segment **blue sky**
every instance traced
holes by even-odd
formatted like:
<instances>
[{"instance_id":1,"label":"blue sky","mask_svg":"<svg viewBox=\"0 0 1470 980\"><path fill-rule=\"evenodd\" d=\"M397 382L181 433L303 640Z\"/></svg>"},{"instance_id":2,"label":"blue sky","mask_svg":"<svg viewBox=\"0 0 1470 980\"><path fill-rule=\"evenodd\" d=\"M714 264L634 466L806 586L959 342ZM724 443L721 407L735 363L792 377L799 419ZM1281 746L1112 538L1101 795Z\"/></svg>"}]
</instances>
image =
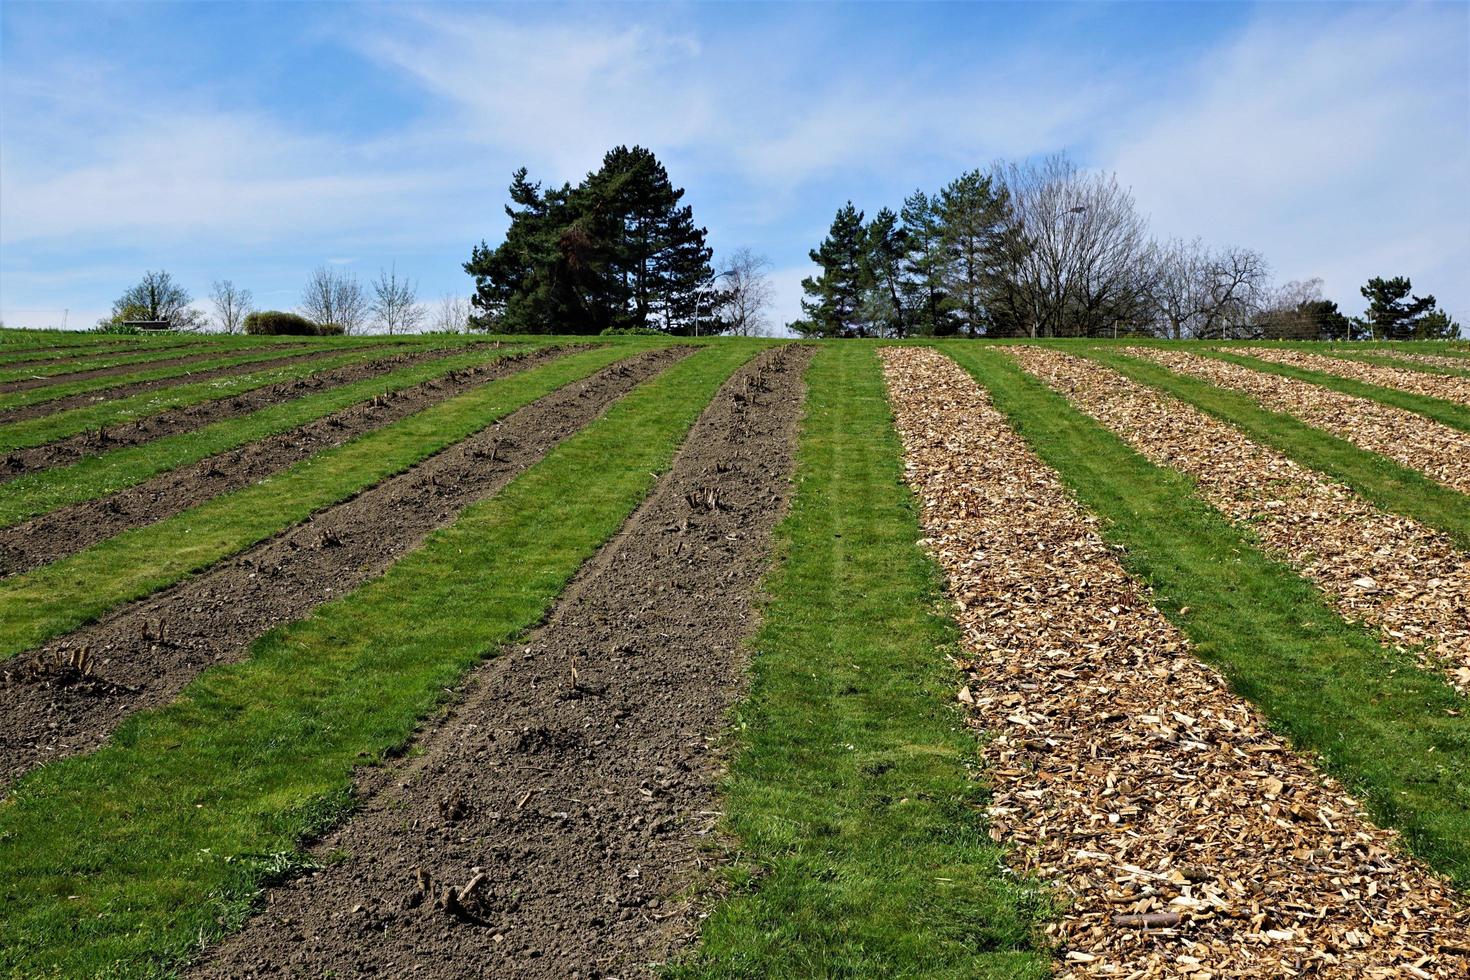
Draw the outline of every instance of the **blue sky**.
<instances>
[{"instance_id":1,"label":"blue sky","mask_svg":"<svg viewBox=\"0 0 1470 980\"><path fill-rule=\"evenodd\" d=\"M260 307L291 308L311 267L329 261L368 277L391 264L419 281L425 299L470 289L460 266L473 243L502 235L504 188L517 165L546 181L579 180L614 143L645 144L663 159L720 253L748 245L773 261L779 321L795 316L807 254L846 198L870 212L994 160L1065 151L1084 166L1117 171L1159 234L1259 249L1280 281L1318 276L1349 313L1363 308L1358 288L1370 275L1407 275L1465 322L1470 320L1470 4L1297 4L429 5L342 3L83 4L4 1L0 6L0 318L10 325L90 325L144 269L168 268L201 300L216 277L251 288Z\"/></svg>"}]
</instances>

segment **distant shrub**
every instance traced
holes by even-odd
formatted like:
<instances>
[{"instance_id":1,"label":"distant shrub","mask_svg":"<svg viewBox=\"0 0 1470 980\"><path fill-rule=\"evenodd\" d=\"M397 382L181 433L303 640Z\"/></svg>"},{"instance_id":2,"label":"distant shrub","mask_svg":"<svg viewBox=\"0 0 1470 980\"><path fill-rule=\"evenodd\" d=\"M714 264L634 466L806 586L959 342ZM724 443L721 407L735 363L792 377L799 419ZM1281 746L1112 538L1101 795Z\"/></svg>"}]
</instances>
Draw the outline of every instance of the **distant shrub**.
<instances>
[{"instance_id":1,"label":"distant shrub","mask_svg":"<svg viewBox=\"0 0 1470 980\"><path fill-rule=\"evenodd\" d=\"M316 329L319 336L344 336L345 330L342 325L333 323L327 323L325 324L317 324Z\"/></svg>"},{"instance_id":2,"label":"distant shrub","mask_svg":"<svg viewBox=\"0 0 1470 980\"><path fill-rule=\"evenodd\" d=\"M664 333L656 329L641 327L618 328L610 327L599 332L601 336L649 335L652 336L660 336Z\"/></svg>"},{"instance_id":3,"label":"distant shrub","mask_svg":"<svg viewBox=\"0 0 1470 980\"><path fill-rule=\"evenodd\" d=\"M295 313L276 311L256 311L247 315L244 321L245 334L262 335L316 336L320 333L318 326L310 320Z\"/></svg>"}]
</instances>

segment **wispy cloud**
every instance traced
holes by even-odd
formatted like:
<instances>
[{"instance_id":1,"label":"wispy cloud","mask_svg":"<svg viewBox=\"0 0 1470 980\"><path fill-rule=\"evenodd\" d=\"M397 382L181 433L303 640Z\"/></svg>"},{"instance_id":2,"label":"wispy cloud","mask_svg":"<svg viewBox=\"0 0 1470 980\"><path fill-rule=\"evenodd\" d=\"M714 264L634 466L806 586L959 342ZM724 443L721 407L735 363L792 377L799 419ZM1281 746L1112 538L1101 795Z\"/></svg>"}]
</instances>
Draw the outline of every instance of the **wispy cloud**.
<instances>
[{"instance_id":1,"label":"wispy cloud","mask_svg":"<svg viewBox=\"0 0 1470 980\"><path fill-rule=\"evenodd\" d=\"M1133 113L1133 124L1107 141L1099 157L1126 180L1161 232L1254 246L1265 252L1282 278L1320 276L1349 309L1360 306L1356 288L1372 276L1411 273L1470 313L1470 22L1465 8L1392 6L1353 10L1329 19L1269 9L1240 35L1225 42L1172 86L1174 94L1164 102Z\"/></svg>"}]
</instances>

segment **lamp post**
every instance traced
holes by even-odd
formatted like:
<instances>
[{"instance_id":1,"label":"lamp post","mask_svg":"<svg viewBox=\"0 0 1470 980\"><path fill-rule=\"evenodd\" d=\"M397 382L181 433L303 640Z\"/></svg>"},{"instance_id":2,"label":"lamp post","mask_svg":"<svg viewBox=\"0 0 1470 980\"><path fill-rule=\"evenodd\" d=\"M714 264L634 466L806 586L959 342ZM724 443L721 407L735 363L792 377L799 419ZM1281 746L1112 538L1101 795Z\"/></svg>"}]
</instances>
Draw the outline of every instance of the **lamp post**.
<instances>
[{"instance_id":1,"label":"lamp post","mask_svg":"<svg viewBox=\"0 0 1470 980\"><path fill-rule=\"evenodd\" d=\"M703 297L701 293L696 293L695 318L693 328L693 335L696 339L699 335L700 305ZM710 288L713 289L714 284L723 278L734 274L734 269L729 269L713 275Z\"/></svg>"}]
</instances>

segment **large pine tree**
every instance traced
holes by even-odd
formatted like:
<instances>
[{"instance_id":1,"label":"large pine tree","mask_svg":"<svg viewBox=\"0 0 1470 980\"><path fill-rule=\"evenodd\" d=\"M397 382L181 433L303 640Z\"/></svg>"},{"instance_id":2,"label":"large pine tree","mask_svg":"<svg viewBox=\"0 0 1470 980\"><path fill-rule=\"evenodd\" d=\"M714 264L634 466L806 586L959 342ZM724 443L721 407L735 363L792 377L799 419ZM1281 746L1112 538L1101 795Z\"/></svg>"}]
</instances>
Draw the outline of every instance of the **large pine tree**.
<instances>
[{"instance_id":1,"label":"large pine tree","mask_svg":"<svg viewBox=\"0 0 1470 980\"><path fill-rule=\"evenodd\" d=\"M679 204L685 192L673 186L663 165L644 147L618 147L606 154L601 167L577 186L546 191L528 180L524 167L513 176L507 213L511 222L504 241L494 249L481 242L463 267L476 281L475 310L478 325L506 332L596 333L609 328L657 328L680 333L691 332L701 297L713 279L704 229L695 225L690 206Z\"/></svg>"},{"instance_id":2,"label":"large pine tree","mask_svg":"<svg viewBox=\"0 0 1470 980\"><path fill-rule=\"evenodd\" d=\"M835 216L827 237L817 249L810 251L810 259L823 270L818 276L803 279L802 285L805 295L801 303L806 318L791 324L792 329L805 336L826 337L864 337L870 334L870 326L859 316L865 285L865 260L866 238L863 214L849 201Z\"/></svg>"},{"instance_id":3,"label":"large pine tree","mask_svg":"<svg viewBox=\"0 0 1470 980\"><path fill-rule=\"evenodd\" d=\"M921 190L917 190L904 200L901 215L905 240L908 246L904 267L904 287L907 307L910 311L913 333L926 336L943 336L954 332L944 289L945 252L942 220L937 208L937 201Z\"/></svg>"},{"instance_id":4,"label":"large pine tree","mask_svg":"<svg viewBox=\"0 0 1470 980\"><path fill-rule=\"evenodd\" d=\"M997 193L989 176L977 170L965 173L941 190L937 201L944 261L941 267L941 279L946 294L945 303L966 335L975 338L987 332L989 324L988 303L1002 272L1001 246L1005 237L1009 216L1004 191Z\"/></svg>"}]
</instances>

